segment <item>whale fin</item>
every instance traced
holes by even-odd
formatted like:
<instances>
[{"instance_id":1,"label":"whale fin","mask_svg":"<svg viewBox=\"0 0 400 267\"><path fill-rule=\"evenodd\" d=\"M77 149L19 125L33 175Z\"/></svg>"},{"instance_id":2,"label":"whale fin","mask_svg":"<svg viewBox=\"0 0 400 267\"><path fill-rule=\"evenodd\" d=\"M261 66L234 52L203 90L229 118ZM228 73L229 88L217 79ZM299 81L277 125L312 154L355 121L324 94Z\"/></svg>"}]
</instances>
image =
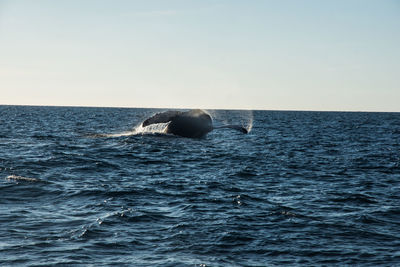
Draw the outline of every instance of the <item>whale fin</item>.
<instances>
[{"instance_id":1,"label":"whale fin","mask_svg":"<svg viewBox=\"0 0 400 267\"><path fill-rule=\"evenodd\" d=\"M237 130L245 134L249 133L248 132L248 131L245 127L238 125L221 125L223 126L218 126L213 128L216 129L229 128Z\"/></svg>"},{"instance_id":2,"label":"whale fin","mask_svg":"<svg viewBox=\"0 0 400 267\"><path fill-rule=\"evenodd\" d=\"M147 119L142 123L142 127L145 127L152 124L162 123L166 123L170 121L175 117L178 115L182 114L182 112L180 111L168 111L164 112L158 113Z\"/></svg>"}]
</instances>

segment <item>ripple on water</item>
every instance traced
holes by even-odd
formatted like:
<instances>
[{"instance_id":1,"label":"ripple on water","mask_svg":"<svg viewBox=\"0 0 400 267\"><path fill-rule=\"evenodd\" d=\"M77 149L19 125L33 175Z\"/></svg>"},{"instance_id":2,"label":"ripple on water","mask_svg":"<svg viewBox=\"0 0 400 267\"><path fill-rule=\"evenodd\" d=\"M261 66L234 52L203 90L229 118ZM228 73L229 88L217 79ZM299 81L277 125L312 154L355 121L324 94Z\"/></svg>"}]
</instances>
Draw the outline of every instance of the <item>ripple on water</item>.
<instances>
[{"instance_id":1,"label":"ripple on water","mask_svg":"<svg viewBox=\"0 0 400 267\"><path fill-rule=\"evenodd\" d=\"M399 182L399 115L390 113L340 113L254 111L254 126L250 134L244 135L228 131L214 131L202 139L177 138L159 133L133 133L140 121L159 111L144 109L68 108L34 107L0 107L0 195L0 260L3 265L79 265L194 266L331 265L398 265L400 261L398 250L400 237ZM216 123L235 122L240 115L229 115L231 111L214 111Z\"/></svg>"}]
</instances>

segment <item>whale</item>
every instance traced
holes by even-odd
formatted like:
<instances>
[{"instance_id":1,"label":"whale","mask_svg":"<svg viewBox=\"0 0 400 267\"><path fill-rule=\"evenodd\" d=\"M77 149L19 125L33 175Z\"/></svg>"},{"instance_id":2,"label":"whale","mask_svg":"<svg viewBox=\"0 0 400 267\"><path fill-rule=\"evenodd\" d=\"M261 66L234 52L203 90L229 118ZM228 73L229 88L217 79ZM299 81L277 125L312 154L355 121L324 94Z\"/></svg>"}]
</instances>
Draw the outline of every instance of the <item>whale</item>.
<instances>
[{"instance_id":1,"label":"whale","mask_svg":"<svg viewBox=\"0 0 400 267\"><path fill-rule=\"evenodd\" d=\"M167 123L167 125L164 131L165 133L172 134L178 136L192 138L201 138L205 136L210 132L215 129L221 129L228 128L236 130L246 134L248 133L248 130L242 126L229 124L230 125L214 126L213 121L210 115L203 110L199 109L192 109L194 110L184 111L170 110L163 112L158 113L150 117L142 122L141 126L144 127L154 124Z\"/></svg>"}]
</instances>

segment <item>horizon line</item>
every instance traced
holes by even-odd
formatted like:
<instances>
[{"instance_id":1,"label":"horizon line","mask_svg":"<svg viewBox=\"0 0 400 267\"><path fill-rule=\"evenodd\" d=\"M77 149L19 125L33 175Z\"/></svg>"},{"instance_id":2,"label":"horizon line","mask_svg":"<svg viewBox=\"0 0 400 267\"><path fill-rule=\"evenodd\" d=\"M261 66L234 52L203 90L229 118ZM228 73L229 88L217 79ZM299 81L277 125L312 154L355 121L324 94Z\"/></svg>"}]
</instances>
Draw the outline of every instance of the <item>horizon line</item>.
<instances>
[{"instance_id":1,"label":"horizon line","mask_svg":"<svg viewBox=\"0 0 400 267\"><path fill-rule=\"evenodd\" d=\"M136 109L167 109L184 110L197 109L198 107L192 108L194 107L172 107L168 106L164 107L153 107L139 106L135 107L129 106L107 106L85 105L59 105L37 104L4 104L0 103L0 106L14 106L37 107L65 107L88 108L113 108ZM214 108L210 107L208 108L200 108L198 109L211 110L221 110L244 111L280 111L303 112L346 112L348 113L352 112L357 113L400 113L400 111L379 111L373 110L375 111L361 110L331 110L297 109L264 109L256 108L252 109L246 108Z\"/></svg>"}]
</instances>

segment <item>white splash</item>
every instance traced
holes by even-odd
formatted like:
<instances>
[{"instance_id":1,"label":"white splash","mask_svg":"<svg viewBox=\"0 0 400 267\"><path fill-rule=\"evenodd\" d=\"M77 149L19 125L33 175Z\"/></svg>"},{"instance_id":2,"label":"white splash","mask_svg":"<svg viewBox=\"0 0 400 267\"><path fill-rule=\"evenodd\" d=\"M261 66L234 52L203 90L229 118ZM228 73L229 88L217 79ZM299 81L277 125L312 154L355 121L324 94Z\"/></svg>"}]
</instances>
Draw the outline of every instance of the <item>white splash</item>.
<instances>
[{"instance_id":1,"label":"white splash","mask_svg":"<svg viewBox=\"0 0 400 267\"><path fill-rule=\"evenodd\" d=\"M165 134L167 128L170 123L171 122L166 122L168 123L162 123L152 124L145 127L141 126L143 125L141 124L134 129L135 130L135 134L153 134L158 133Z\"/></svg>"},{"instance_id":2,"label":"white splash","mask_svg":"<svg viewBox=\"0 0 400 267\"><path fill-rule=\"evenodd\" d=\"M10 175L5 178L10 181L12 180L17 181L21 181L36 182L40 180L36 178L34 178L26 177L14 175Z\"/></svg>"},{"instance_id":3,"label":"white splash","mask_svg":"<svg viewBox=\"0 0 400 267\"><path fill-rule=\"evenodd\" d=\"M120 133L102 134L97 134L92 137L115 137L130 136L134 135L153 134L158 134L156 133L165 134L166 132L166 128L168 127L169 123L168 121L168 123L164 123L152 124L145 127L144 127L140 124L130 131L125 131Z\"/></svg>"},{"instance_id":4,"label":"white splash","mask_svg":"<svg viewBox=\"0 0 400 267\"><path fill-rule=\"evenodd\" d=\"M253 111L250 111L250 115L248 123L246 126L246 127L248 131L248 133L250 133L251 129L252 131L254 118L253 113Z\"/></svg>"}]
</instances>

